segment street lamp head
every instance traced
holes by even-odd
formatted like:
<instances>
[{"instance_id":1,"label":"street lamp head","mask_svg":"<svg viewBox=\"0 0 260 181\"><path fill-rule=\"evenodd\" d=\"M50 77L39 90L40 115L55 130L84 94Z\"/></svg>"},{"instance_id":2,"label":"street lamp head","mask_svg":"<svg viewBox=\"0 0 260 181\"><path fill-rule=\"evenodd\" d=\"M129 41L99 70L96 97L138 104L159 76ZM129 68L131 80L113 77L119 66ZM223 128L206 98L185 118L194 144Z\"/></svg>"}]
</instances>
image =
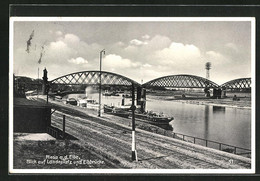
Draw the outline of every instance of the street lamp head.
<instances>
[{"instance_id":1,"label":"street lamp head","mask_svg":"<svg viewBox=\"0 0 260 181\"><path fill-rule=\"evenodd\" d=\"M105 49L103 49L104 50L100 51L101 55L103 51L104 55L105 55Z\"/></svg>"}]
</instances>

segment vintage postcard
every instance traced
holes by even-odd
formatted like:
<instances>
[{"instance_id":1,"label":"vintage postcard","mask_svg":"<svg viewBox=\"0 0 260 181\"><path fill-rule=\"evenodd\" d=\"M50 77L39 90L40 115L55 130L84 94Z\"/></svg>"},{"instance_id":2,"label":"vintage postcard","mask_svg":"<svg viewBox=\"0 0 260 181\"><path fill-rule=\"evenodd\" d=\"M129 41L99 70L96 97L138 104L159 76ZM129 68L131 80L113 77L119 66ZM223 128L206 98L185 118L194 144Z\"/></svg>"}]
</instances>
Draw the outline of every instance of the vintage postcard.
<instances>
[{"instance_id":1,"label":"vintage postcard","mask_svg":"<svg viewBox=\"0 0 260 181\"><path fill-rule=\"evenodd\" d=\"M9 148L9 173L65 173L81 174L140 173L150 174L199 173L255 173L255 19L251 17L227 18L195 18L117 17L10 17L10 47Z\"/></svg>"}]
</instances>

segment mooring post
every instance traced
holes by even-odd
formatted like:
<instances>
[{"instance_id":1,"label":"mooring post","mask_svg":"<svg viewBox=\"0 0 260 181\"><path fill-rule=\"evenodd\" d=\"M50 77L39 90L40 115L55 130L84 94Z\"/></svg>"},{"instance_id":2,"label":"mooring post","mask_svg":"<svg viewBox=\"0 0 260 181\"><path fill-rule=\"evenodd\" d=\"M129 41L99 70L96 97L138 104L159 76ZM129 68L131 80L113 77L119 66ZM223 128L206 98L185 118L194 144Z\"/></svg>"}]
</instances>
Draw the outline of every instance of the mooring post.
<instances>
[{"instance_id":1,"label":"mooring post","mask_svg":"<svg viewBox=\"0 0 260 181\"><path fill-rule=\"evenodd\" d=\"M64 140L65 136L65 115L63 115L63 134L62 135Z\"/></svg>"},{"instance_id":2,"label":"mooring post","mask_svg":"<svg viewBox=\"0 0 260 181\"><path fill-rule=\"evenodd\" d=\"M136 145L135 138L135 108L136 110L135 103L135 88L133 82L132 84L132 104L131 108L132 112L132 161L136 160L137 161Z\"/></svg>"}]
</instances>

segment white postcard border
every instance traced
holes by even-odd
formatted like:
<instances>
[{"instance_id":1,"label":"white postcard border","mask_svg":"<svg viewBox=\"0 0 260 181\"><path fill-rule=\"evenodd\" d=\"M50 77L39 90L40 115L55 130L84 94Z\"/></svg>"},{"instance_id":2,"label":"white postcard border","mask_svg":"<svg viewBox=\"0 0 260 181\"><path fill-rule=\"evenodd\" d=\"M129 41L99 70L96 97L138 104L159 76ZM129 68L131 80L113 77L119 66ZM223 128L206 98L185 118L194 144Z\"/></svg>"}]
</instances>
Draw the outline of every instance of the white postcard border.
<instances>
[{"instance_id":1,"label":"white postcard border","mask_svg":"<svg viewBox=\"0 0 260 181\"><path fill-rule=\"evenodd\" d=\"M255 158L255 120L255 93L256 95L255 86L255 61L256 61L255 57L256 49L255 45L256 43L255 17L10 17L9 26L9 95L9 157L8 166L10 174L75 174L221 174L248 174L255 173ZM75 21L104 22L132 22L155 22L159 21L186 22L195 22L202 21L206 22L213 21L251 21L251 88L251 147L251 169L14 169L13 166L13 42L14 21L15 23L17 21Z\"/></svg>"}]
</instances>

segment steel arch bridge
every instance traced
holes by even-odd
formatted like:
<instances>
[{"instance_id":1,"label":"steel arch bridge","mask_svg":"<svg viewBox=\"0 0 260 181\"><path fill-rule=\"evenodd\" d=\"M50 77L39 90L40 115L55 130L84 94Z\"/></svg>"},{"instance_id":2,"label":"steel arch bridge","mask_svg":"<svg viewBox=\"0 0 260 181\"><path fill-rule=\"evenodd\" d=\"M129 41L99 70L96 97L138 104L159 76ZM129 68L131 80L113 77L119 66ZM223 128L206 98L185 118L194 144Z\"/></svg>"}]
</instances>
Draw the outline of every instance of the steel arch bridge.
<instances>
[{"instance_id":1,"label":"steel arch bridge","mask_svg":"<svg viewBox=\"0 0 260 181\"><path fill-rule=\"evenodd\" d=\"M221 85L221 87L225 87L226 89L237 90L244 90L251 89L251 78L241 78L239 79L235 79L227 82Z\"/></svg>"},{"instance_id":2,"label":"steel arch bridge","mask_svg":"<svg viewBox=\"0 0 260 181\"><path fill-rule=\"evenodd\" d=\"M166 87L185 88L204 88L208 87L211 88L215 88L219 87L219 85L209 80L198 76L181 74L182 75L172 75L158 78L150 81L144 84L143 85L143 86L148 88L151 87Z\"/></svg>"},{"instance_id":3,"label":"steel arch bridge","mask_svg":"<svg viewBox=\"0 0 260 181\"><path fill-rule=\"evenodd\" d=\"M50 84L53 85L96 85L100 83L100 71L82 71L84 72L79 72L73 73L59 77L55 79L50 81ZM117 74L109 72L101 71L101 81L102 85L107 85L126 86L131 86L133 83L135 86L139 86L141 85L137 82L124 76Z\"/></svg>"}]
</instances>

